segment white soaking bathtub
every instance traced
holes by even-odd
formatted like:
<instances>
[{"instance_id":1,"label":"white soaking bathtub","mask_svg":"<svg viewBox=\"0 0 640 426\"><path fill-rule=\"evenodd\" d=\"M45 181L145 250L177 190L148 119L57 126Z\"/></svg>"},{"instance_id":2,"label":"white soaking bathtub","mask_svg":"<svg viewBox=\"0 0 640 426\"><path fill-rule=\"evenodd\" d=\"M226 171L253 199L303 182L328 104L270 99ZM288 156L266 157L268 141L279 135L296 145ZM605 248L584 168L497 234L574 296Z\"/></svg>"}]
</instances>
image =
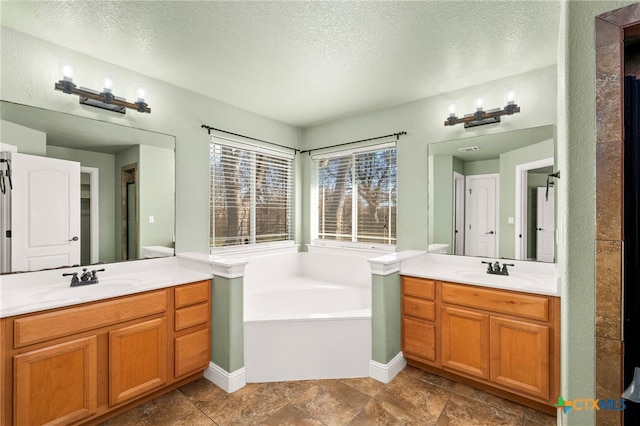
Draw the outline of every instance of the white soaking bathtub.
<instances>
[{"instance_id":1,"label":"white soaking bathtub","mask_svg":"<svg viewBox=\"0 0 640 426\"><path fill-rule=\"evenodd\" d=\"M263 382L335 378L368 377L371 354L371 273L367 259L376 256L371 253L340 250L335 254L313 252L300 252L293 252L258 255L248 258L244 279L244 357L247 382Z\"/></svg>"}]
</instances>

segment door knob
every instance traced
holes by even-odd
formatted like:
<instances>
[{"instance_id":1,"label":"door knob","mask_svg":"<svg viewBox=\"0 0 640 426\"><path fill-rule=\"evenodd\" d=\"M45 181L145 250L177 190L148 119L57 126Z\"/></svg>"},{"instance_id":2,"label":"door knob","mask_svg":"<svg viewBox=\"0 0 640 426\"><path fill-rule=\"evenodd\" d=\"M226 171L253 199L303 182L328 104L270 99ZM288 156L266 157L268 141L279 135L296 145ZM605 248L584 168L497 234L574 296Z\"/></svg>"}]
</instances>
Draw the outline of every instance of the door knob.
<instances>
[{"instance_id":1,"label":"door knob","mask_svg":"<svg viewBox=\"0 0 640 426\"><path fill-rule=\"evenodd\" d=\"M544 231L544 229L542 228L535 228L539 231Z\"/></svg>"},{"instance_id":2,"label":"door knob","mask_svg":"<svg viewBox=\"0 0 640 426\"><path fill-rule=\"evenodd\" d=\"M68 241L77 241L79 240L78 236L74 236L73 238Z\"/></svg>"},{"instance_id":3,"label":"door knob","mask_svg":"<svg viewBox=\"0 0 640 426\"><path fill-rule=\"evenodd\" d=\"M486 234L490 234L493 235L494 233L494 231L488 231L490 232L486 232Z\"/></svg>"}]
</instances>

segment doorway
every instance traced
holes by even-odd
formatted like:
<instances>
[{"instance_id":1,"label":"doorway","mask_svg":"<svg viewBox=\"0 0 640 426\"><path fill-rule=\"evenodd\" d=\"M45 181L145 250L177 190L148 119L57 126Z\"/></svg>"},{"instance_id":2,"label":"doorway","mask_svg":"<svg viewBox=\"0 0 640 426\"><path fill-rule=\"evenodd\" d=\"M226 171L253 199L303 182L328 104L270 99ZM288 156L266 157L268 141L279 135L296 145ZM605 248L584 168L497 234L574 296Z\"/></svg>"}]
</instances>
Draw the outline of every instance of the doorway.
<instances>
[{"instance_id":1,"label":"doorway","mask_svg":"<svg viewBox=\"0 0 640 426\"><path fill-rule=\"evenodd\" d=\"M466 176L465 207L465 255L471 256L496 257L498 250L498 240L497 236L499 203L499 173Z\"/></svg>"},{"instance_id":2,"label":"doorway","mask_svg":"<svg viewBox=\"0 0 640 426\"><path fill-rule=\"evenodd\" d=\"M547 252L552 247L552 253L546 253L543 257L552 259L547 261L553 261L555 245L554 229L549 229L549 222L544 226L537 226L538 216L538 203L537 188L544 185L546 194L546 175L553 172L554 159L553 157L516 165L515 226L515 259L520 260L537 260L538 236L545 239ZM553 212L553 194L549 197L545 196L547 210ZM549 237L553 242L551 247L547 246ZM544 203L541 208L545 207Z\"/></svg>"},{"instance_id":3,"label":"doorway","mask_svg":"<svg viewBox=\"0 0 640 426\"><path fill-rule=\"evenodd\" d=\"M94 264L99 263L99 168L81 166L81 190L80 194L81 222L81 265Z\"/></svg>"},{"instance_id":4,"label":"doorway","mask_svg":"<svg viewBox=\"0 0 640 426\"><path fill-rule=\"evenodd\" d=\"M121 212L122 260L134 260L138 258L138 199L137 176L137 163L133 163L122 167L121 172Z\"/></svg>"}]
</instances>

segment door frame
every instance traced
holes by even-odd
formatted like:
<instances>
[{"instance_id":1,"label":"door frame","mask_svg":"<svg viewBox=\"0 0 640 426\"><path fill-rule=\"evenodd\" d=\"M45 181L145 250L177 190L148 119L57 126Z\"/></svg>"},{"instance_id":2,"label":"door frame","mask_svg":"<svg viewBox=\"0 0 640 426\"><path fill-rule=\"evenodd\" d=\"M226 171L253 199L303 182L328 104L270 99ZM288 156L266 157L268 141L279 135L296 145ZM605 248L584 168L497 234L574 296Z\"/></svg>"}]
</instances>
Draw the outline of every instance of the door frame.
<instances>
[{"instance_id":1,"label":"door frame","mask_svg":"<svg viewBox=\"0 0 640 426\"><path fill-rule=\"evenodd\" d=\"M453 185L454 191L453 204L453 215L454 213L453 222L453 236L452 234L453 247L451 254L464 255L465 231L465 176L459 172L453 171ZM461 226L458 228L458 219L461 219ZM458 240L460 240L461 244L458 244Z\"/></svg>"},{"instance_id":2,"label":"door frame","mask_svg":"<svg viewBox=\"0 0 640 426\"><path fill-rule=\"evenodd\" d=\"M543 159L516 165L515 180L516 178L515 190L515 260L526 260L527 244L528 237L527 232L527 197L528 179L527 174L529 170L550 166L554 166L554 158L551 157Z\"/></svg>"},{"instance_id":3,"label":"door frame","mask_svg":"<svg viewBox=\"0 0 640 426\"><path fill-rule=\"evenodd\" d=\"M88 174L90 179L90 262L94 264L99 262L99 169L94 167L81 166L81 173Z\"/></svg>"}]
</instances>

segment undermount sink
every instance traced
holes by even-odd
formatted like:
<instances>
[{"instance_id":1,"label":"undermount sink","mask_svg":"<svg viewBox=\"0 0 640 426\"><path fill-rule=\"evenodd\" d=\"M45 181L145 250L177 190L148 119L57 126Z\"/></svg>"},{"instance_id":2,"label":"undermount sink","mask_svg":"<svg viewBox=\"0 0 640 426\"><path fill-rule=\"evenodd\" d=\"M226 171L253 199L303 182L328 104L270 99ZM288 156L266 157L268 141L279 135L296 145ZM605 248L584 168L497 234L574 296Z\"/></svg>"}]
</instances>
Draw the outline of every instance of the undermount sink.
<instances>
[{"instance_id":1,"label":"undermount sink","mask_svg":"<svg viewBox=\"0 0 640 426\"><path fill-rule=\"evenodd\" d=\"M72 287L68 284L55 286L40 293L40 300L65 299L76 299L88 296L102 296L117 293L123 290L129 289L141 284L142 280L138 279L106 278L100 278L98 283L94 284L81 285Z\"/></svg>"},{"instance_id":2,"label":"undermount sink","mask_svg":"<svg viewBox=\"0 0 640 426\"><path fill-rule=\"evenodd\" d=\"M529 287L539 285L545 282L542 278L529 274L505 275L489 274L476 271L460 271L455 274L464 279L480 282L485 282L489 281L496 284L504 283L506 285L524 287Z\"/></svg>"}]
</instances>

